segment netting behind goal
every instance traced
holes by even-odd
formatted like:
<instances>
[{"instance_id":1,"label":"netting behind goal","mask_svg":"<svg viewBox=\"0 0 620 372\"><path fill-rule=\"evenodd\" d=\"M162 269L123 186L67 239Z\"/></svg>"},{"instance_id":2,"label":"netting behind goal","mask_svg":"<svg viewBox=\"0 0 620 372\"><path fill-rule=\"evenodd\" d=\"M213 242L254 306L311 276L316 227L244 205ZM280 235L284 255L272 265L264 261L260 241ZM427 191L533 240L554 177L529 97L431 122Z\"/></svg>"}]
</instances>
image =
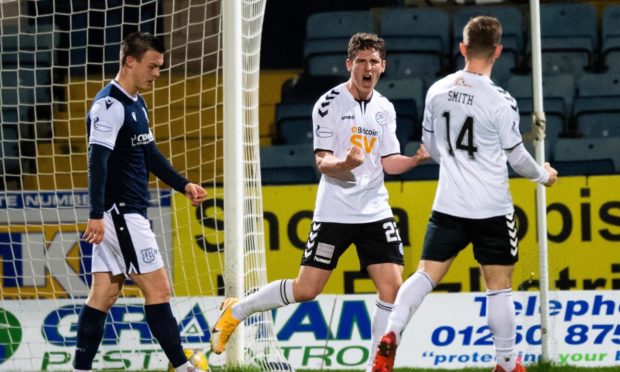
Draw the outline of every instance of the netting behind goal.
<instances>
[{"instance_id":1,"label":"netting behind goal","mask_svg":"<svg viewBox=\"0 0 620 372\"><path fill-rule=\"evenodd\" d=\"M132 31L148 31L162 38L167 49L165 66L152 91L143 93L149 109L150 125L159 148L178 170L194 182L203 184L210 195L201 208L192 207L182 195L170 192L167 186L153 179L150 184L152 200L148 213L174 287L173 307L185 347L208 351L209 327L217 317L217 308L224 293L224 207L223 159L222 8L219 0L192 0L0 1L2 144L0 211L0 370L70 370L75 342L77 314L88 292L91 245L79 239L88 218L86 113L97 91L114 78L118 68L118 52L121 39ZM251 291L266 283L258 147L258 71L264 0L243 0L243 160L244 201L237 201L244 206L244 256L237 259L245 264L245 291ZM108 317L104 338L93 367L138 370L164 370L168 362L146 326L139 289L127 281L121 298ZM270 313L256 315L246 322L244 362L271 371L288 368L274 339ZM211 365L223 364L223 358L209 355Z\"/></svg>"}]
</instances>

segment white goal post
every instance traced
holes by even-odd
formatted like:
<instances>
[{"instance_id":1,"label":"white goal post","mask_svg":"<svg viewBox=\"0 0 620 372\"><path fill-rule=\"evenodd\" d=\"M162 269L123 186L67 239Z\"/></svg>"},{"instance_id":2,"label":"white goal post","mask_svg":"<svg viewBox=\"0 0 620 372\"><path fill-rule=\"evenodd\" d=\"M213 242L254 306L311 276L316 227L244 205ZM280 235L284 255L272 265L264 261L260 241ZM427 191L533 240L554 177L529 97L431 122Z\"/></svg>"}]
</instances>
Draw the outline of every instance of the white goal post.
<instances>
[{"instance_id":1,"label":"white goal post","mask_svg":"<svg viewBox=\"0 0 620 372\"><path fill-rule=\"evenodd\" d=\"M266 0L225 0L0 1L0 34L2 49L0 72L1 107L0 220L0 369L27 371L71 369L78 311L88 293L91 246L80 239L88 218L86 113L95 94L114 77L118 68L118 48L123 37L133 31L148 31L163 39L167 50L165 66L152 91L143 92L157 145L177 170L194 182L201 183L210 195L198 209L158 180L151 179L151 204L148 213L171 279L174 294L172 304L185 348L205 350L213 367L227 363L254 366L262 370L291 370L278 345L269 311L250 317L227 353L220 357L209 353L209 328L218 316L218 306L224 295L243 296L266 284L262 201L259 158L258 85L261 32ZM146 326L139 289L128 281L121 297L108 316L104 338L95 361L94 369L165 370L168 362Z\"/></svg>"}]
</instances>

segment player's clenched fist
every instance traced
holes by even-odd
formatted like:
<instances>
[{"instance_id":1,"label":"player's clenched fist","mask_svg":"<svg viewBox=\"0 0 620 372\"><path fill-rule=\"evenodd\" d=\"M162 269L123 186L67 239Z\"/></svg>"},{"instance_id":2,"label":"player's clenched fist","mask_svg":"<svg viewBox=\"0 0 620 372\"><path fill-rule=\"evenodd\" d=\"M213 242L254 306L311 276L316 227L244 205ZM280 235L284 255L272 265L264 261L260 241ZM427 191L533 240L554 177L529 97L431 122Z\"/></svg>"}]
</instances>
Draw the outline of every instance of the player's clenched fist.
<instances>
[{"instance_id":1,"label":"player's clenched fist","mask_svg":"<svg viewBox=\"0 0 620 372\"><path fill-rule=\"evenodd\" d=\"M185 193L186 197L190 200L193 206L199 205L205 198L207 194L206 190L205 190L200 186L196 184L192 183L188 183L185 187Z\"/></svg>"},{"instance_id":2,"label":"player's clenched fist","mask_svg":"<svg viewBox=\"0 0 620 372\"><path fill-rule=\"evenodd\" d=\"M357 146L351 146L347 151L345 163L348 167L348 169L353 169L357 167L363 163L363 153L361 148Z\"/></svg>"}]
</instances>

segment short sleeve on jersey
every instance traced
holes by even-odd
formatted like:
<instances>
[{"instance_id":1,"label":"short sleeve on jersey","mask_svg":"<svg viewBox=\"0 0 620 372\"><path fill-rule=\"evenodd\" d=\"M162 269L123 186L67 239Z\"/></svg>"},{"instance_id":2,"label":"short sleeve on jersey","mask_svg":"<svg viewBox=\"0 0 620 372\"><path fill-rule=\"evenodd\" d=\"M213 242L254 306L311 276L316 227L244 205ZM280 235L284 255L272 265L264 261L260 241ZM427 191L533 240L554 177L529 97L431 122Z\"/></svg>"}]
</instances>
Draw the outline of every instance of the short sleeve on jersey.
<instances>
[{"instance_id":1,"label":"short sleeve on jersey","mask_svg":"<svg viewBox=\"0 0 620 372\"><path fill-rule=\"evenodd\" d=\"M124 109L122 104L117 100L111 97L105 97L95 102L89 111L90 125L90 129L89 144L98 144L113 150L115 145L117 135L124 122Z\"/></svg>"},{"instance_id":2,"label":"short sleeve on jersey","mask_svg":"<svg viewBox=\"0 0 620 372\"><path fill-rule=\"evenodd\" d=\"M514 103L504 105L500 108L497 116L499 128L499 136L501 147L505 150L511 149L521 143L522 143L522 137L520 132L519 123L520 118L519 117L516 101Z\"/></svg>"}]
</instances>

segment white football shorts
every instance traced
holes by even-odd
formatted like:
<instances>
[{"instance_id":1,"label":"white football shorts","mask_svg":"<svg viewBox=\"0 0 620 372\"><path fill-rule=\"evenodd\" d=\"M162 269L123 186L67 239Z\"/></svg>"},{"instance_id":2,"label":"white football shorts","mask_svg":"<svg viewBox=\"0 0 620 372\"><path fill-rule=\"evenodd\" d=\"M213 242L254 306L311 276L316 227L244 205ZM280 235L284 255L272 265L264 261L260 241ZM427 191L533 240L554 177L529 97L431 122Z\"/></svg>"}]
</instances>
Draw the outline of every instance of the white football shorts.
<instances>
[{"instance_id":1,"label":"white football shorts","mask_svg":"<svg viewBox=\"0 0 620 372\"><path fill-rule=\"evenodd\" d=\"M103 241L93 247L91 272L110 272L114 275L125 274L142 274L154 271L164 266L163 260L160 253L155 236L152 230L148 219L137 213L130 213L124 214L114 207L104 213L105 232Z\"/></svg>"}]
</instances>

